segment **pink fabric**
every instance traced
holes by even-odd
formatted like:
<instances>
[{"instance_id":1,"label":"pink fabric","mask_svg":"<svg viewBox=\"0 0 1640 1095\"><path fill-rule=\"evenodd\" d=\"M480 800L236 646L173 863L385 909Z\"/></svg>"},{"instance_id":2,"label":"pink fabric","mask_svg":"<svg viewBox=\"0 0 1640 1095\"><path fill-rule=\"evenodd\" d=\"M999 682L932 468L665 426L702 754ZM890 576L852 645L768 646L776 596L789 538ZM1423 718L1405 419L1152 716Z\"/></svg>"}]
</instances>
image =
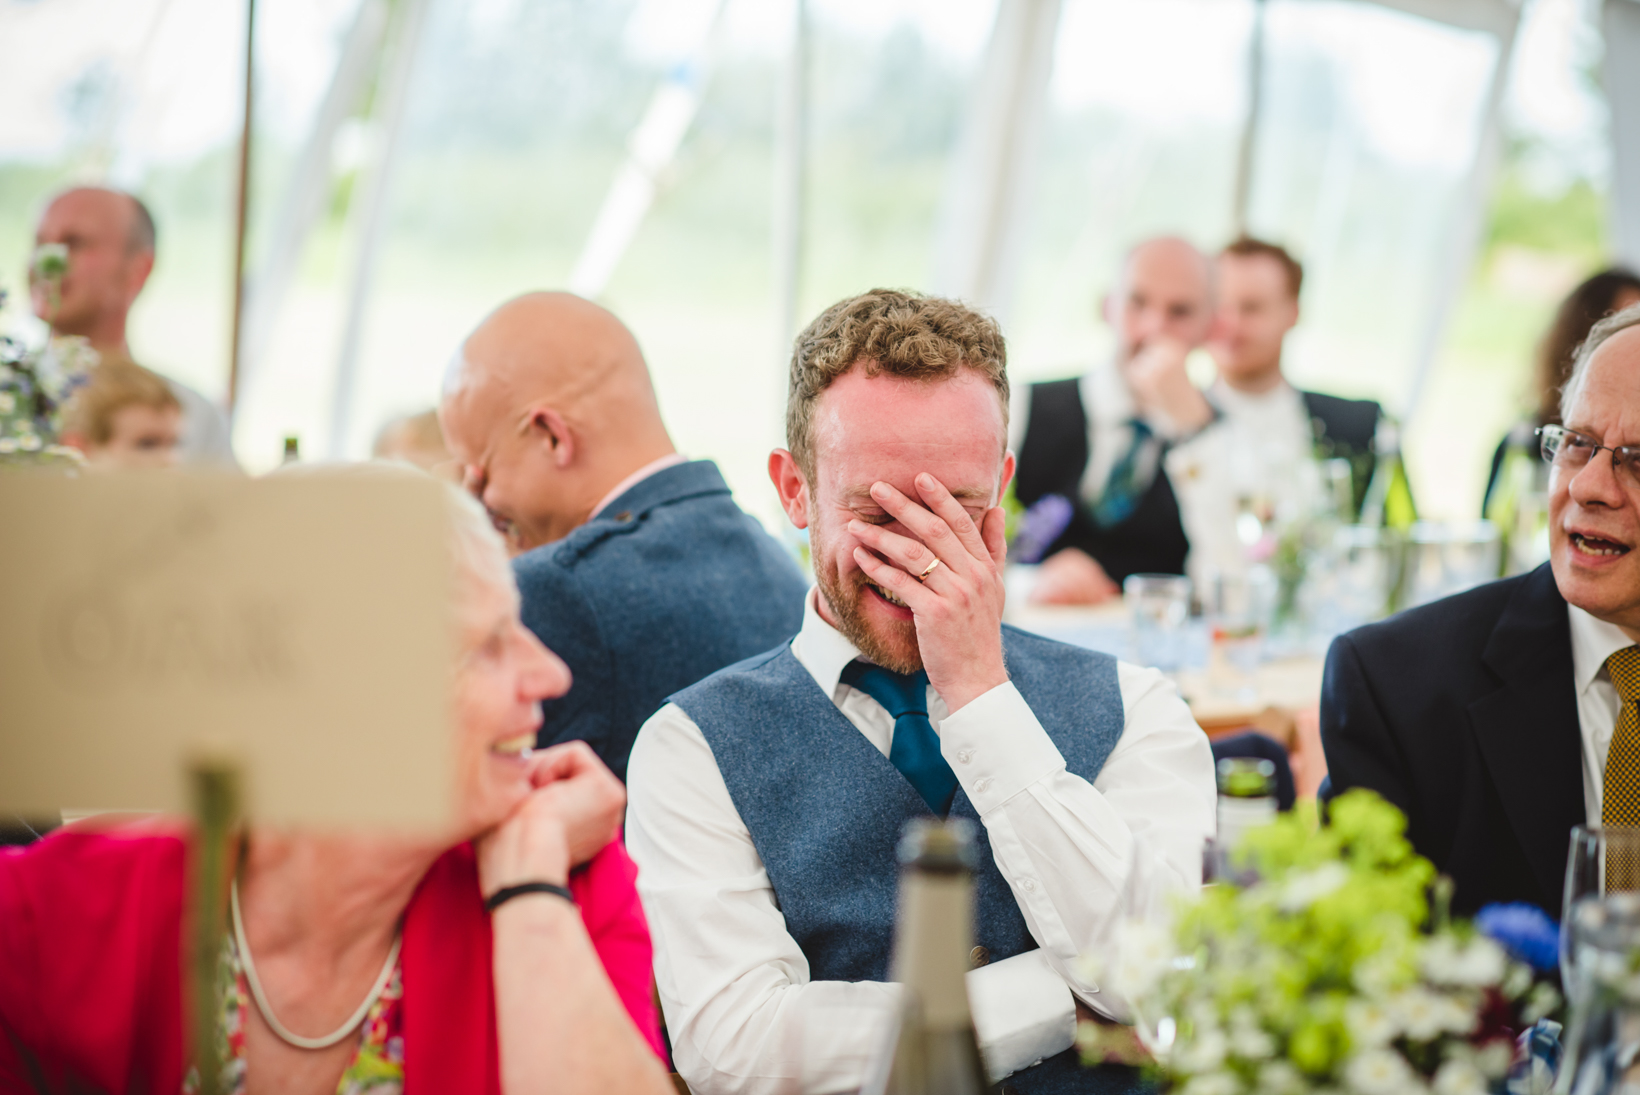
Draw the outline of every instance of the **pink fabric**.
<instances>
[{"instance_id":1,"label":"pink fabric","mask_svg":"<svg viewBox=\"0 0 1640 1095\"><path fill-rule=\"evenodd\" d=\"M167 1095L180 1091L184 1070L182 959L185 839L149 824L108 832L60 832L29 848L0 851L0 1093L35 1091L36 1076L52 1091L77 1085L107 1092L139 1091ZM500 1095L489 922L480 897L473 849L465 844L447 851L426 874L407 909L403 950L407 1095L467 1092ZM632 1021L659 1056L661 1045L651 994L651 945L634 884L636 869L618 841L605 849L570 880L593 944Z\"/></svg>"}]
</instances>

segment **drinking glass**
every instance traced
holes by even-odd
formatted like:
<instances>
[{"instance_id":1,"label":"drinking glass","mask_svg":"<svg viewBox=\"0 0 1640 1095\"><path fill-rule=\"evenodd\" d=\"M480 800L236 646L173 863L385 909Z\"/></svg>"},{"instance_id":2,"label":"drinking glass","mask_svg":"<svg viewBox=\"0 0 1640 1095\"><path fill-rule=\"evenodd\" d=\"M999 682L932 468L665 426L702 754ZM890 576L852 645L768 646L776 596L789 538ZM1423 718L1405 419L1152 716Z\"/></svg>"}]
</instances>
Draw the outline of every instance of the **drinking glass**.
<instances>
[{"instance_id":1,"label":"drinking glass","mask_svg":"<svg viewBox=\"0 0 1640 1095\"><path fill-rule=\"evenodd\" d=\"M1124 598L1130 612L1134 653L1137 664L1169 671L1180 669L1184 659L1185 627L1189 615L1191 584L1188 578L1179 575L1135 574L1126 578L1123 584Z\"/></svg>"},{"instance_id":2,"label":"drinking glass","mask_svg":"<svg viewBox=\"0 0 1640 1095\"><path fill-rule=\"evenodd\" d=\"M1240 701L1254 702L1257 694L1255 675L1264 657L1264 642L1274 610L1277 586L1273 575L1266 567L1256 566L1240 573L1222 572L1210 578L1204 606L1211 628L1213 648L1210 674L1216 690L1227 691Z\"/></svg>"},{"instance_id":3,"label":"drinking glass","mask_svg":"<svg viewBox=\"0 0 1640 1095\"><path fill-rule=\"evenodd\" d=\"M1497 577L1501 563L1501 541L1498 528L1487 520L1461 524L1421 522L1411 528L1408 547L1407 568L1408 608L1457 593Z\"/></svg>"},{"instance_id":4,"label":"drinking glass","mask_svg":"<svg viewBox=\"0 0 1640 1095\"><path fill-rule=\"evenodd\" d=\"M1575 1003L1586 986L1584 975L1588 958L1588 941L1582 937L1590 918L1578 916L1583 907L1613 893L1640 893L1640 828L1620 826L1580 826L1572 829L1564 889L1560 939L1561 974L1568 998Z\"/></svg>"},{"instance_id":5,"label":"drinking glass","mask_svg":"<svg viewBox=\"0 0 1640 1095\"><path fill-rule=\"evenodd\" d=\"M1634 970L1635 957L1640 954L1640 893L1628 891L1583 897L1568 920L1578 938L1580 973L1573 997L1564 1055L1554 1090L1559 1095L1628 1095L1640 1088L1640 984Z\"/></svg>"}]
</instances>

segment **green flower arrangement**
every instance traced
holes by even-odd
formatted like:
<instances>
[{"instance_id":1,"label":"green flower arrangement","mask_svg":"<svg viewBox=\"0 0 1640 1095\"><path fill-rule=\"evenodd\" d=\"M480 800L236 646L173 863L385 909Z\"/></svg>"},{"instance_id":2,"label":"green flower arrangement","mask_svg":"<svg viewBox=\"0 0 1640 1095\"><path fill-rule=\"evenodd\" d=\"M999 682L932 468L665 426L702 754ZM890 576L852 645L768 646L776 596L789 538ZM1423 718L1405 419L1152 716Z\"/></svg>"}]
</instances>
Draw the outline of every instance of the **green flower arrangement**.
<instances>
[{"instance_id":1,"label":"green flower arrangement","mask_svg":"<svg viewBox=\"0 0 1640 1095\"><path fill-rule=\"evenodd\" d=\"M1405 839L1402 813L1368 790L1353 790L1331 802L1329 825L1317 826L1314 810L1293 813L1247 835L1235 858L1235 872L1249 883L1206 886L1199 899L1176 907L1170 924L1129 921L1111 961L1089 961L1089 972L1130 1002L1153 1078L1188 1095L1299 1095L1352 1092L1358 1095L1481 1095L1502 1088L1520 1032L1560 1007L1559 993L1491 939L1445 914L1450 887ZM1126 1029L1082 1024L1078 1042L1088 1063L1119 1058Z\"/></svg>"},{"instance_id":2,"label":"green flower arrangement","mask_svg":"<svg viewBox=\"0 0 1640 1095\"><path fill-rule=\"evenodd\" d=\"M99 358L83 338L55 338L45 347L30 349L19 338L0 334L0 464L37 464L77 466L84 462L76 450L57 444L63 413L72 394L87 381ZM36 250L31 278L44 284L54 309L67 268L67 249L59 245L44 245ZM0 310L5 306L6 294L0 289Z\"/></svg>"}]
</instances>

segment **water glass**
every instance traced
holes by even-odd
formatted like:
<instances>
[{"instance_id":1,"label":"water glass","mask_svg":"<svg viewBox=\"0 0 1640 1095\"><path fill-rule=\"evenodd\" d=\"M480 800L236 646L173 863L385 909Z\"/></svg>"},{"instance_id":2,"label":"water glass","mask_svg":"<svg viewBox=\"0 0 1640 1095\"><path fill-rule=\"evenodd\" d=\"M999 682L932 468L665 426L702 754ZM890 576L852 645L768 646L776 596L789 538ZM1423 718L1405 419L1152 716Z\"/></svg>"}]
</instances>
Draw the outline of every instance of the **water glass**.
<instances>
[{"instance_id":1,"label":"water glass","mask_svg":"<svg viewBox=\"0 0 1640 1095\"><path fill-rule=\"evenodd\" d=\"M1190 607L1191 584L1188 578L1179 575L1135 574L1126 578L1123 584L1124 600L1130 613L1134 654L1137 663L1167 671L1177 670L1183 664L1185 652L1185 629Z\"/></svg>"},{"instance_id":2,"label":"water glass","mask_svg":"<svg viewBox=\"0 0 1640 1095\"><path fill-rule=\"evenodd\" d=\"M1561 974L1568 998L1575 1003L1586 986L1584 974L1589 958L1589 941L1581 935L1590 918L1580 915L1585 906L1616 893L1636 894L1640 901L1640 828L1619 826L1580 826L1572 829L1564 889L1560 941Z\"/></svg>"},{"instance_id":3,"label":"water glass","mask_svg":"<svg viewBox=\"0 0 1640 1095\"><path fill-rule=\"evenodd\" d=\"M1572 1005L1563 1061L1555 1083L1555 1095L1627 1095L1640 1089L1640 979L1634 971L1635 958L1640 954L1640 893L1626 891L1582 898L1568 920L1579 941L1579 977L1575 991L1568 983Z\"/></svg>"},{"instance_id":4,"label":"water glass","mask_svg":"<svg viewBox=\"0 0 1640 1095\"><path fill-rule=\"evenodd\" d=\"M1254 674L1263 657L1263 641L1274 612L1277 587L1273 574L1266 567L1253 567L1242 573L1221 572L1210 580L1204 607L1211 624L1215 651L1222 654L1227 663L1244 675Z\"/></svg>"},{"instance_id":5,"label":"water glass","mask_svg":"<svg viewBox=\"0 0 1640 1095\"><path fill-rule=\"evenodd\" d=\"M1497 577L1501 566L1501 540L1498 528L1487 520L1463 524L1450 524L1423 522L1414 525L1409 536L1407 564L1407 606L1416 606L1460 592Z\"/></svg>"}]
</instances>

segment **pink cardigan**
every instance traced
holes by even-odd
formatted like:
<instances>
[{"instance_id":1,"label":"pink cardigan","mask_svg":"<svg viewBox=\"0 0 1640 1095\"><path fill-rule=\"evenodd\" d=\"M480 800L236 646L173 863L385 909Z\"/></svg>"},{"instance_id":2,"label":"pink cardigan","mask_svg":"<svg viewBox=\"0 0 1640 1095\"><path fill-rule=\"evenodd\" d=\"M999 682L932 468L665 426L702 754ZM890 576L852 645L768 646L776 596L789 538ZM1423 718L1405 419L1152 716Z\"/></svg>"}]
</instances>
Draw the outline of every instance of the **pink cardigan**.
<instances>
[{"instance_id":1,"label":"pink cardigan","mask_svg":"<svg viewBox=\"0 0 1640 1095\"><path fill-rule=\"evenodd\" d=\"M28 848L0 850L0 1093L35 1091L31 1075L46 1080L46 1090L68 1090L70 1079L104 1092L144 1091L160 1095L179 1093L185 1070L181 934L184 904L185 840L144 825L102 833L59 832ZM448 850L424 876L405 913L403 950L406 1093L500 1095L490 925L482 905L473 848L466 844ZM569 880L592 942L633 1023L658 1055L662 1052L652 998L651 945L634 883L637 870L618 841L606 848Z\"/></svg>"}]
</instances>

